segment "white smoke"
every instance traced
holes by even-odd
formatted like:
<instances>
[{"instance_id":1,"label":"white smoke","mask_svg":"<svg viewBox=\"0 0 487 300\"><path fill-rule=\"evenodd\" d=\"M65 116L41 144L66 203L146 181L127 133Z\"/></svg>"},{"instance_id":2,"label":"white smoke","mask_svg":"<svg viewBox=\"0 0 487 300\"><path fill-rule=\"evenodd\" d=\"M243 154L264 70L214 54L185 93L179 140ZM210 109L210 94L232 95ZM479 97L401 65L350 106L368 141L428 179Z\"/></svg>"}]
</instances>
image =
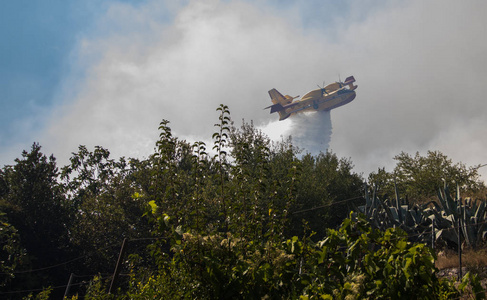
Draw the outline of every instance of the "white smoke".
<instances>
[{"instance_id":1,"label":"white smoke","mask_svg":"<svg viewBox=\"0 0 487 300\"><path fill-rule=\"evenodd\" d=\"M171 121L171 127L179 138L202 140L212 135L214 122L218 117L215 110L221 102L229 106L234 121L251 120L275 141L291 134L295 143L309 152L318 153L329 148L339 156L352 158L356 171L368 173L380 167L392 168L395 164L392 158L402 151L410 153L439 150L453 159L471 165L487 163L487 140L481 137L487 135L487 84L478 84L487 81L487 44L484 12L487 7L486 1L392 1L387 6L378 1L350 1L348 9L340 9L340 14L328 14L332 3L314 5L307 2L273 1L224 1L220 0L170 1L149 0L140 5L133 6L115 1L93 26L96 30L80 38L78 46L73 51L73 72L61 86L58 109L45 118L49 120L38 138L46 153L53 153L63 164L80 143L89 146L100 145L109 149L114 157L121 156L142 157L151 153L158 135L157 125L163 118ZM271 103L266 91L275 87L284 94L298 95L322 80L331 80L339 74L354 75L359 86L356 101L333 112L333 141L330 140L331 124L329 113L295 116L279 123L278 116L262 109ZM2 149L1 153L20 153L21 148L14 144L14 150ZM331 18L312 18L321 14L335 16ZM487 177L487 167L479 170Z\"/></svg>"}]
</instances>

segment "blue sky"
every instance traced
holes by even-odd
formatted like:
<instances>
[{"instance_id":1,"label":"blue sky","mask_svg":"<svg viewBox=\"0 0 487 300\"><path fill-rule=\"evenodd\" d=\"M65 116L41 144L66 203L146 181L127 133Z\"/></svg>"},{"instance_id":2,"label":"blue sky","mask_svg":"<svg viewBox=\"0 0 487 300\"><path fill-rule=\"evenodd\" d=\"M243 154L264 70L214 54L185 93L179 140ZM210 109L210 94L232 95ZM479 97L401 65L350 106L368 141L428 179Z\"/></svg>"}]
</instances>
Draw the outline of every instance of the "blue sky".
<instances>
[{"instance_id":1,"label":"blue sky","mask_svg":"<svg viewBox=\"0 0 487 300\"><path fill-rule=\"evenodd\" d=\"M357 172L369 173L378 167L393 167L393 156L403 151L424 153L428 150L440 150L452 158L470 165L487 163L486 142L480 137L487 135L487 87L479 82L486 82L487 24L483 15L487 8L484 1L397 0L299 1L262 0L138 1L9 1L0 3L0 35L4 41L0 46L0 165L9 164L35 141L40 142L45 152L54 154L61 165L66 163L71 153L81 144L91 147L98 145L108 148L114 156L146 156L152 152L157 134L158 123L164 118L170 120L174 133L184 139L210 141L216 116L215 108L221 103L228 104L237 126L242 118L255 124L277 139L290 133L314 140L320 132L300 129L310 127L298 119L278 122L262 108L269 104L267 90L276 88L284 94L301 95L320 84L353 74L358 82L357 98L352 103L331 112L332 130L330 149L342 157L351 157Z\"/></svg>"},{"instance_id":2,"label":"blue sky","mask_svg":"<svg viewBox=\"0 0 487 300\"><path fill-rule=\"evenodd\" d=\"M36 1L21 0L17 1L3 1L0 5L0 35L3 41L0 47L0 96L2 109L0 125L2 129L0 136L0 147L5 147L10 144L12 140L33 139L32 132L43 126L42 121L39 117L39 111L48 110L53 105L57 90L62 81L63 76L69 69L69 56L78 38L89 26L96 14L89 2L77 1Z\"/></svg>"}]
</instances>

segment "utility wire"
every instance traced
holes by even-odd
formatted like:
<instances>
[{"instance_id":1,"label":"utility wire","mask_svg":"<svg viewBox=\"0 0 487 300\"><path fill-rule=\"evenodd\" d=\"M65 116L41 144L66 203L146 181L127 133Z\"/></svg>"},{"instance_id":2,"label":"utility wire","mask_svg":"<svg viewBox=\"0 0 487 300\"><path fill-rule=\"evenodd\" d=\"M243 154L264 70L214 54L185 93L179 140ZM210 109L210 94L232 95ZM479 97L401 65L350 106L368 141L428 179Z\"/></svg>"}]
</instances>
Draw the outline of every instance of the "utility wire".
<instances>
[{"instance_id":1,"label":"utility wire","mask_svg":"<svg viewBox=\"0 0 487 300\"><path fill-rule=\"evenodd\" d=\"M9 294L23 293L32 292L40 292L45 290L48 288L39 288L37 289L22 290L12 291L0 292L0 295ZM69 284L71 285L69 286L76 286L85 285L89 283L90 282L83 281L82 282ZM50 289L54 290L56 289L65 288L69 285L59 285L61 286L50 287ZM111 275L109 276L102 277L99 279L104 280L112 277ZM74 277L87 277L88 275L78 276L79 275L74 275ZM99 275L97 274L93 274L95 275L90 275L89 276L93 277Z\"/></svg>"},{"instance_id":2,"label":"utility wire","mask_svg":"<svg viewBox=\"0 0 487 300\"><path fill-rule=\"evenodd\" d=\"M70 260L60 263L53 265L40 268L34 269L25 270L12 272L10 273L6 272L0 273L0 275L20 274L31 273L50 269L62 266L73 262L87 257L100 251L106 250L107 249L113 247L119 246L119 244L113 244L91 252ZM164 239L167 237L154 237L152 238L139 238L127 240L130 242L133 241L154 240Z\"/></svg>"},{"instance_id":3,"label":"utility wire","mask_svg":"<svg viewBox=\"0 0 487 300\"><path fill-rule=\"evenodd\" d=\"M10 273L0 273L0 275L18 274L22 274L34 272L41 271L49 269L58 267L81 259L87 256L88 255L83 255L85 256L78 257L61 263L45 267L36 269L25 270L23 271L17 271Z\"/></svg>"},{"instance_id":4,"label":"utility wire","mask_svg":"<svg viewBox=\"0 0 487 300\"><path fill-rule=\"evenodd\" d=\"M152 240L156 240L165 239L168 237L155 237L151 238L141 238L131 239L127 240L130 242L135 241Z\"/></svg>"},{"instance_id":5,"label":"utility wire","mask_svg":"<svg viewBox=\"0 0 487 300\"><path fill-rule=\"evenodd\" d=\"M338 204L349 202L353 200L360 199L364 199L363 195L358 197L356 197L343 200L337 201L323 205L302 210L293 212L292 214L297 214L301 213L315 210L331 206Z\"/></svg>"},{"instance_id":6,"label":"utility wire","mask_svg":"<svg viewBox=\"0 0 487 300\"><path fill-rule=\"evenodd\" d=\"M71 259L67 261L53 265L35 269L31 269L27 270L17 271L9 273L8 272L0 273L0 275L21 274L29 273L46 270L62 266L73 262L87 257L91 255L95 254L100 251L102 251L112 247L119 246L119 244L114 244L112 245L106 246L104 247L88 253L73 259Z\"/></svg>"}]
</instances>

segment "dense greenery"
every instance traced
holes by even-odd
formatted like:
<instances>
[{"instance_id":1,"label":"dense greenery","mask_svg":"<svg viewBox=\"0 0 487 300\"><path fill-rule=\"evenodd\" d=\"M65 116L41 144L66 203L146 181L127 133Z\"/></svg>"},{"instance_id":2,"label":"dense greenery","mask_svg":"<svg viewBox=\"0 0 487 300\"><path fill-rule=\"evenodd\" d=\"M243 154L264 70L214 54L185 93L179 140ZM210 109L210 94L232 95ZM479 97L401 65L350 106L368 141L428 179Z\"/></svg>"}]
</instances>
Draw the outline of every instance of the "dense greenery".
<instances>
[{"instance_id":1,"label":"dense greenery","mask_svg":"<svg viewBox=\"0 0 487 300\"><path fill-rule=\"evenodd\" d=\"M155 153L144 159L112 159L108 150L98 146L91 150L82 145L73 153L69 165L57 169L55 157L42 155L40 145L34 143L30 152L24 151L21 158L0 170L0 252L1 266L0 297L19 299L47 288L39 297L62 297L71 272L75 274L75 283L68 293L93 298L199 298L203 299L250 298L378 298L408 298L448 297L462 292L449 282L436 278L432 251L423 244L412 244L404 230L374 226L365 215L349 214L353 208L364 204L368 191L360 175L354 173L351 161L328 152L317 155L301 155L289 140L274 144L250 123L237 128L232 125L228 108L222 105L218 109L218 121L211 148L200 141L192 144L173 136L168 120L162 120ZM123 239L127 240L117 288L109 296L108 289ZM427 188L409 182L408 186L417 192ZM477 184L474 172L464 178Z\"/></svg>"},{"instance_id":2,"label":"dense greenery","mask_svg":"<svg viewBox=\"0 0 487 300\"><path fill-rule=\"evenodd\" d=\"M435 276L434 257L431 249L422 244L413 244L407 241L407 235L400 229L389 229L385 232L374 229L361 217L345 219L339 230L329 229L325 239L315 243L305 236L302 240L297 237L282 240L250 241L243 238L238 238L231 233L206 235L172 232L173 237L170 242L172 256L162 260L157 270L148 276L136 271L132 273L126 290L117 296L123 299L257 299L261 298L282 299L422 299L448 299L459 296L460 291L455 288L449 280L440 280ZM104 295L109 298L102 284L94 284L87 294L93 297ZM158 214L156 209L156 219L165 217Z\"/></svg>"},{"instance_id":3,"label":"dense greenery","mask_svg":"<svg viewBox=\"0 0 487 300\"><path fill-rule=\"evenodd\" d=\"M393 158L398 162L392 172L387 172L383 168L369 175L369 182L378 186L378 192L384 199L394 195L394 191L397 186L399 192L409 198L413 203L421 203L436 197L438 189L445 185L450 186L458 186L465 192L472 194L485 189L483 182L479 180L478 170L479 166L471 167L467 167L461 163L454 163L445 155L438 151L428 151L426 156L421 156L418 151L414 156L403 152Z\"/></svg>"}]
</instances>

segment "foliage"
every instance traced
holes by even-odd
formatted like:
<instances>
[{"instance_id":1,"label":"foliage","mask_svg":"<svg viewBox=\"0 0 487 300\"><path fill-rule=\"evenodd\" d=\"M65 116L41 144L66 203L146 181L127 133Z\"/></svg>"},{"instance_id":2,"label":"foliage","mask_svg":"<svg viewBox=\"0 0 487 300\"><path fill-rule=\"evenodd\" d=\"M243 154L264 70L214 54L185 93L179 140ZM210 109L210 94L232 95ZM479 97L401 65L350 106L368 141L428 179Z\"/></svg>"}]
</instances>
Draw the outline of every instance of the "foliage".
<instances>
[{"instance_id":1,"label":"foliage","mask_svg":"<svg viewBox=\"0 0 487 300\"><path fill-rule=\"evenodd\" d=\"M15 160L15 166L5 166L2 171L2 189L0 203L0 210L5 213L9 224L14 227L7 226L12 234L15 227L16 233L12 236L21 249L25 249L27 255L23 255L23 266L17 266L15 271L20 272L10 283L10 288L19 289L28 289L37 288L45 282L51 282L62 279L60 274L47 269L41 276L34 276L29 272L21 272L33 268L41 268L64 261L69 255L68 245L69 241L68 231L70 223L67 204L64 200L62 187L58 182L59 175L54 156L48 157L42 154L40 144L34 143L30 152L22 151L22 158Z\"/></svg>"},{"instance_id":2,"label":"foliage","mask_svg":"<svg viewBox=\"0 0 487 300\"><path fill-rule=\"evenodd\" d=\"M132 177L139 162L130 160L128 164L123 157L118 162L110 158L110 152L102 147L95 147L94 151L90 151L84 146L80 146L78 151L70 159L71 164L62 168L62 178L65 183L65 192L72 209L71 213L72 225L70 229L71 235L71 242L78 251L77 255L88 255L84 261L83 272L94 269L100 272L112 272L113 265L105 262L116 260L117 254L114 250L119 247L123 238L149 237L147 220L141 217L145 209L145 204L133 199L139 196L140 189L134 186Z\"/></svg>"},{"instance_id":3,"label":"foliage","mask_svg":"<svg viewBox=\"0 0 487 300\"><path fill-rule=\"evenodd\" d=\"M438 190L439 205L434 201L435 206L433 210L435 221L439 229L436 234L436 239L441 238L450 243L458 245L458 234L464 240L466 245L471 248L475 248L485 242L487 235L487 228L485 222L487 212L486 209L486 201L468 199L463 200L460 196L460 190L457 186L457 191L455 199L450 195L449 188L445 186L444 190Z\"/></svg>"},{"instance_id":4,"label":"foliage","mask_svg":"<svg viewBox=\"0 0 487 300\"><path fill-rule=\"evenodd\" d=\"M389 228L384 232L372 228L364 218L359 215L356 220L346 219L339 230L330 230L327 238L318 244L322 250L317 253L316 261L313 265L317 269L310 278L312 284L307 287L307 296L310 298L327 296L331 299L364 299L406 299L410 298L423 299L429 299L454 290L445 291L445 284L435 276L434 255L431 249L422 244L415 244L407 241L407 235L400 229ZM316 276L316 272L322 276Z\"/></svg>"},{"instance_id":5,"label":"foliage","mask_svg":"<svg viewBox=\"0 0 487 300\"><path fill-rule=\"evenodd\" d=\"M111 274L123 239L127 239L124 259L121 264L122 274L130 274L119 279L118 289L109 295L107 291L110 277L95 275L89 286L80 281L70 291L88 299L196 298L200 299L241 298L381 298L421 297L428 293L439 296L458 293L454 286L435 277L431 250L422 244L409 243L403 230L410 234L419 228L428 229L428 221L434 213L430 208L429 215L416 212L402 199L381 202L366 194L366 217L356 215L344 221L352 205L361 203L364 189L361 176L353 172L353 163L348 159L341 159L332 152L300 156L290 140L275 144L251 123L243 123L241 127L233 127L228 106L222 105L217 109L218 118L211 151L203 142L189 143L174 136L167 120L160 122L160 134L153 154L143 159L112 159L108 150L100 146L90 149L82 145L73 153L69 164L58 171L54 157L47 158L36 144L11 166L0 169L0 205L2 256L4 272L16 299L23 298L29 290L52 286L37 297L60 297L69 274ZM475 286L474 280L466 286ZM375 226L379 220L383 226Z\"/></svg>"},{"instance_id":6,"label":"foliage","mask_svg":"<svg viewBox=\"0 0 487 300\"><path fill-rule=\"evenodd\" d=\"M443 299L460 296L460 292L448 280L438 279L435 274L433 251L423 244L415 244L407 241L407 236L402 230L390 228L385 233L372 228L365 218L359 215L351 219L346 219L338 230L328 230L326 238L316 243L307 238L301 239L295 237L276 243L272 241L263 242L234 237L231 233L222 234L202 235L188 232L181 235L174 230L171 245L172 255L166 256L164 265L157 272L145 277L132 273L129 290L117 297L135 299L161 298L170 299L225 299L229 298L248 299L262 298L269 299L374 299Z\"/></svg>"},{"instance_id":7,"label":"foliage","mask_svg":"<svg viewBox=\"0 0 487 300\"><path fill-rule=\"evenodd\" d=\"M461 163L454 163L445 155L439 151L428 151L426 156L421 156L418 151L414 156L403 152L393 158L398 162L392 172L387 172L383 168L369 175L369 183L376 185L382 198L388 198L394 195L395 185L397 186L401 194L415 202L423 202L431 198L436 196L436 191L445 185L452 186L459 185L464 192L474 193L480 189L485 188L483 182L479 180L478 170L478 166L468 167Z\"/></svg>"},{"instance_id":8,"label":"foliage","mask_svg":"<svg viewBox=\"0 0 487 300\"><path fill-rule=\"evenodd\" d=\"M40 152L41 148L38 144L34 143L30 152L24 151L21 159L16 159L16 164L12 167L7 165L4 169L4 176L8 191L3 196L3 209L7 211L10 222L22 233L22 240L28 252L33 254L39 251L44 258L55 257L62 244L66 243L68 222L65 212L66 208L61 188L57 181L58 177L58 170L53 156L48 158Z\"/></svg>"},{"instance_id":9,"label":"foliage","mask_svg":"<svg viewBox=\"0 0 487 300\"><path fill-rule=\"evenodd\" d=\"M28 296L23 298L24 299L44 300L46 300L50 299L52 288L48 287L50 288L45 289L42 291L34 295L35 294L30 293Z\"/></svg>"},{"instance_id":10,"label":"foliage","mask_svg":"<svg viewBox=\"0 0 487 300\"><path fill-rule=\"evenodd\" d=\"M397 187L395 189L395 199L380 199L378 195L376 186L373 187L372 193L365 184L365 204L356 209L364 214L374 227L384 231L389 228L399 227L415 239L414 240L426 243L431 240L432 222L431 216L433 212L428 206L428 204L415 204L411 205L408 200L400 197Z\"/></svg>"},{"instance_id":11,"label":"foliage","mask_svg":"<svg viewBox=\"0 0 487 300\"><path fill-rule=\"evenodd\" d=\"M292 234L297 235L302 235L304 228L302 225L302 220L306 220L309 226L308 230L316 231L316 237L321 239L324 235L327 227L333 228L339 225L344 218L346 218L354 202L353 199L361 199L358 201L363 201L360 196L363 192L363 185L362 178L357 174L352 172L353 165L350 160L338 158L336 154L327 151L316 156L312 156L309 154L304 155L296 164L300 172L297 177L297 181L296 200L293 204L292 210L296 212L292 215L293 221L292 230ZM318 207L322 209L313 209Z\"/></svg>"},{"instance_id":12,"label":"foliage","mask_svg":"<svg viewBox=\"0 0 487 300\"><path fill-rule=\"evenodd\" d=\"M107 290L108 282L101 277L100 275L97 275L91 280L86 292L85 299L97 299L99 300L114 299L113 295L107 294Z\"/></svg>"},{"instance_id":13,"label":"foliage","mask_svg":"<svg viewBox=\"0 0 487 300\"><path fill-rule=\"evenodd\" d=\"M16 228L8 222L5 213L0 212L0 287L6 287L15 276L15 272L25 261L25 250L21 247L20 237Z\"/></svg>"},{"instance_id":14,"label":"foliage","mask_svg":"<svg viewBox=\"0 0 487 300\"><path fill-rule=\"evenodd\" d=\"M404 230L410 235L412 240L429 244L433 241L437 244L458 248L459 235L465 246L473 248L483 245L487 237L487 228L484 222L487 214L485 201L460 198L460 188L457 187L457 194L455 198L451 197L448 185L438 191L438 201L431 200L430 202L421 205L417 204L411 205L407 200L401 199L397 187L395 199L380 199L377 194L377 187L374 188L371 196L367 187L365 196L366 200L365 205L357 207L358 211L364 213L373 226L382 230L393 227L398 227Z\"/></svg>"}]
</instances>

